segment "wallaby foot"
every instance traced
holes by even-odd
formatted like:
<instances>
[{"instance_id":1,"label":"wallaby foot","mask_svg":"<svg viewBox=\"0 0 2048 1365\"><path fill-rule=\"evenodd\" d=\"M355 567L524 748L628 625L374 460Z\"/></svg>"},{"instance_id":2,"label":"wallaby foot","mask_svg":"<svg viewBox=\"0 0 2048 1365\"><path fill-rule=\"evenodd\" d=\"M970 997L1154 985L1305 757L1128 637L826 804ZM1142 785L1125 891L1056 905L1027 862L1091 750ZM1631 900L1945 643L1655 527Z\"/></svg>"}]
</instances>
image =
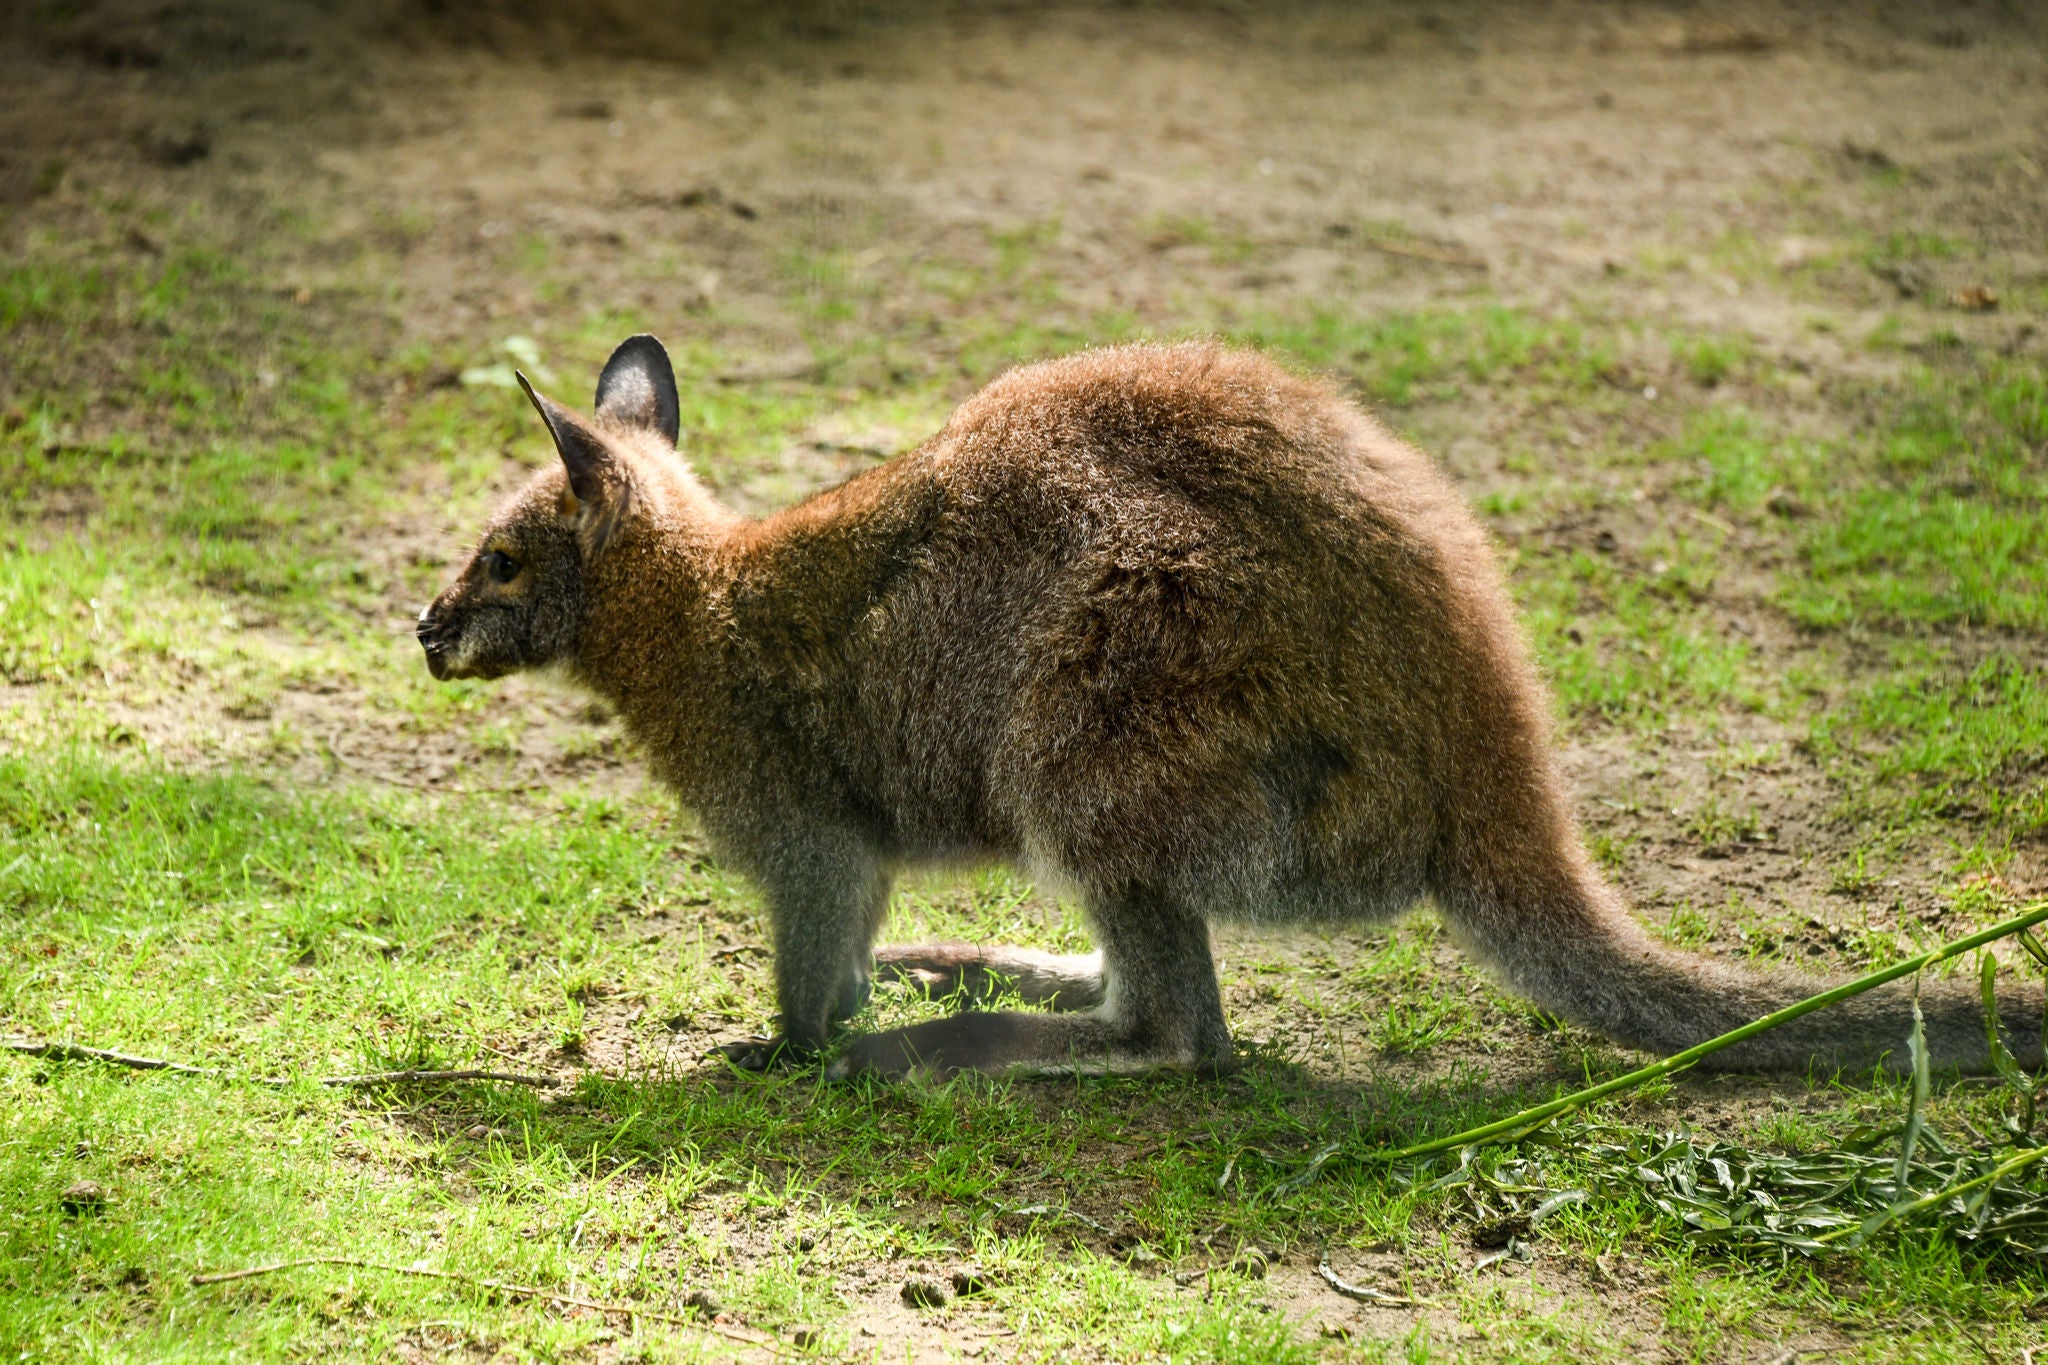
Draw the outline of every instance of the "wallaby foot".
<instances>
[{"instance_id":1,"label":"wallaby foot","mask_svg":"<svg viewBox=\"0 0 2048 1365\"><path fill-rule=\"evenodd\" d=\"M753 1037L719 1045L707 1056L720 1058L742 1071L757 1073L800 1068L814 1061L819 1054L818 1048L779 1035L772 1037Z\"/></svg>"},{"instance_id":2,"label":"wallaby foot","mask_svg":"<svg viewBox=\"0 0 2048 1365\"><path fill-rule=\"evenodd\" d=\"M1226 1032L1170 1042L1148 1038L1094 1014L1031 1014L1015 1012L972 1012L855 1039L827 1073L834 1078L866 1074L896 1079L918 1072L941 1079L964 1071L1034 1075L1079 1074L1136 1074L1162 1069L1213 1075L1227 1074L1236 1065Z\"/></svg>"},{"instance_id":3,"label":"wallaby foot","mask_svg":"<svg viewBox=\"0 0 2048 1365\"><path fill-rule=\"evenodd\" d=\"M980 1004L1009 989L1027 1003L1065 1010L1088 1009L1100 1004L1104 997L1101 954L1060 955L1015 946L954 943L887 945L874 951L874 969L877 979L901 981L921 988L936 999L962 993L970 1002Z\"/></svg>"},{"instance_id":4,"label":"wallaby foot","mask_svg":"<svg viewBox=\"0 0 2048 1365\"><path fill-rule=\"evenodd\" d=\"M1098 902L1090 916L1103 951L1101 960L1063 958L1008 948L981 949L966 945L932 945L883 950L877 967L914 980L927 972L942 983L973 984L1009 977L1066 1004L1063 989L1093 988L1097 1008L1064 1013L972 1012L852 1040L829 1074L901 1076L916 1071L944 1077L960 1071L1115 1074L1171 1069L1217 1074L1232 1068L1234 1056L1209 948L1207 927L1199 916L1157 897L1134 891Z\"/></svg>"}]
</instances>

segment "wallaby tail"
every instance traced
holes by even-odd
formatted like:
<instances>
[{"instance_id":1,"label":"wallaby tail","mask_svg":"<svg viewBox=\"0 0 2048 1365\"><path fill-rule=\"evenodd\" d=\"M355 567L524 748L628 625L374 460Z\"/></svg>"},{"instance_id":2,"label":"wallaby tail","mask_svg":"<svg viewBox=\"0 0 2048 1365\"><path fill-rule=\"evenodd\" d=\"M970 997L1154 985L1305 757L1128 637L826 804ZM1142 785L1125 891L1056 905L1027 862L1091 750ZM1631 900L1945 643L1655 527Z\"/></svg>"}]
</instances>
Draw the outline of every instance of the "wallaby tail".
<instances>
[{"instance_id":1,"label":"wallaby tail","mask_svg":"<svg viewBox=\"0 0 2048 1365\"><path fill-rule=\"evenodd\" d=\"M1563 1017L1623 1044L1670 1056L1838 984L1787 970L1756 970L1672 949L1652 938L1581 854L1531 858L1526 846L1512 869L1470 869L1437 895L1454 936L1501 975L1510 988ZM1908 1069L1914 982L1904 978L1808 1014L1702 1059L1701 1067L1721 1070ZM1929 1060L1935 1066L1981 1073L1992 1068L1979 980L1974 972L1918 983ZM2042 1069L2043 988L2002 970L1997 987L2000 1035L2017 1062L2032 1071Z\"/></svg>"}]
</instances>

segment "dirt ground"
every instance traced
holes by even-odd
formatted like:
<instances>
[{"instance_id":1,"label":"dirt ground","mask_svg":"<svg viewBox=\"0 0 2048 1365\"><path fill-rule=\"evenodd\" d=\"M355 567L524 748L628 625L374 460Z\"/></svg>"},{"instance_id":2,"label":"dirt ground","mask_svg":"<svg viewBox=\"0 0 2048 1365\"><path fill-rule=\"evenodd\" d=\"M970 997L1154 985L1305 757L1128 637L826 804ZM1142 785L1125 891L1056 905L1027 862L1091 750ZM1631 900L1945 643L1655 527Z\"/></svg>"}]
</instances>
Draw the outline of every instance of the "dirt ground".
<instances>
[{"instance_id":1,"label":"dirt ground","mask_svg":"<svg viewBox=\"0 0 2048 1365\"><path fill-rule=\"evenodd\" d=\"M66 10L0 51L0 195L19 207L12 231L62 232L120 196L166 204L286 257L285 289L316 310L334 284L340 325L398 331L377 341L484 351L496 337L608 308L653 318L658 333L756 357L720 378L772 388L811 366L802 317L790 307L792 253L823 255L876 301L864 321L889 325L895 284L925 262L986 259L992 236L1053 222L1059 320L1119 311L1162 331L1338 296L1362 314L1482 296L1538 310L1588 309L1745 335L1792 378L1759 400L1796 420L1840 424L1813 396L1897 364L1854 341L1904 305L1952 332L2030 356L2048 345L2025 310L1942 311L1942 298L1982 282L1975 256L1898 282L1859 267L1807 289L1781 274L1842 247L1845 234L1929 221L1976 240L2022 281L2047 270L2048 125L2040 14L2027 6L1880 7L1632 5L1277 8L786 7L747 18L486 7L470 23L366 6L323 14L282 5L101 5ZM916 441L925 428L827 419L766 465L709 472L748 511L784 503ZM1405 419L1475 496L1508 481L1503 452L1558 419L1483 396L1414 409ZM362 561L391 591L382 630L400 631L469 525L434 513L428 486L417 517L362 527ZM284 701L353 767L430 785L448 779L456 758L365 731L347 688ZM1697 790L1697 737L1678 736L1648 765L1637 741L1574 733L1568 764L1591 800L1646 806L1630 775ZM1651 482L1640 505L1576 522L1494 520L1504 542L1633 544L1666 522ZM1731 631L1791 657L1805 644L1761 603L1772 562L1724 574L1713 601ZM1809 842L1816 791L1795 760L1742 778L1782 829L1774 854ZM390 269L395 311L358 308L356 274L366 254ZM911 349L905 378L952 372L956 356ZM209 718L206 751L233 751L237 720L233 714ZM137 713L132 722L178 746L177 718ZM573 722L572 705L521 691L553 723ZM1683 383L1630 357L1628 384ZM1900 191L1875 202L1863 185L1872 172L1898 178ZM1732 242L1779 268L1760 274L1729 258ZM949 386L958 397L989 376L962 367ZM1649 402L1637 422L1646 441L1666 429ZM159 253L164 242L135 231L129 249Z\"/></svg>"},{"instance_id":2,"label":"dirt ground","mask_svg":"<svg viewBox=\"0 0 2048 1365\"><path fill-rule=\"evenodd\" d=\"M790 296L792 252L826 254L877 300L867 320L889 325L894 284L926 262L986 258L992 235L1057 222L1059 248L1046 261L1066 321L1117 310L1161 331L1336 296L1366 314L1483 295L1539 310L1578 308L1743 334L1792 378L1754 401L1820 425L1842 421L1813 396L1897 364L1853 341L1902 306L2007 351L2039 355L2045 343L2025 311L1941 311L1943 297L1980 281L1974 257L1900 284L1859 268L1815 291L1781 273L1840 248L1845 234L1929 221L1974 238L2023 280L2048 270L2048 98L2039 13L2027 7L1586 6L1382 8L980 8L788 9L743 22L605 15L582 26L493 9L474 27L368 11L320 17L285 6L177 10L97 5L0 55L12 97L0 109L0 192L32 207L18 222L56 232L101 196L168 197L275 249L278 216L317 212L286 283L312 306L369 251L390 266L397 316L351 313L348 322L474 353L500 335L603 308L636 311L670 339L704 338L757 359L724 377L766 387L803 377L811 360ZM1731 746L1784 750L1787 734L1756 716L1725 716L1713 737L1573 734L1567 760L1597 827L1617 805L1640 854L1624 875L1652 910L1720 883L1816 903L1829 859L1820 778L1795 753L1731 776L1704 766ZM292 720L332 740L325 762L426 786L453 781L461 740L378 733L349 687L281 698ZM788 501L914 442L924 430L826 420L767 465L710 472L749 511ZM1422 407L1408 421L1476 496L1507 480L1503 452L1557 419L1485 397ZM362 528L364 562L392 589L382 629L400 632L469 524L434 514L428 488L418 517ZM1648 484L1640 504L1574 522L1494 521L1504 542L1637 544L1671 521ZM1762 602L1774 563L1739 563L1714 592L1726 628L1791 661L1808 645ZM1667 818L1718 785L1780 833L1766 844L1700 851ZM574 759L543 751L506 782L628 767L604 744ZM556 694L512 685L537 735L574 723L582 708ZM274 715L207 715L202 750L230 753ZM190 718L136 713L128 720L178 749ZM957 358L915 348L898 365L947 374ZM1760 276L1728 258L1731 241L1780 268ZM1683 383L1636 360L1628 384ZM1880 202L1864 190L1873 171L1904 183ZM1187 238L1187 223L1210 224L1236 247ZM1649 403L1637 421L1646 441L1665 429ZM515 254L547 251L546 270L520 269ZM988 375L964 371L950 385L962 395Z\"/></svg>"},{"instance_id":3,"label":"dirt ground","mask_svg":"<svg viewBox=\"0 0 2048 1365\"><path fill-rule=\"evenodd\" d=\"M1566 4L1547 6L835 6L657 19L617 4L561 14L513 4L457 11L84 4L0 42L0 182L12 233L62 233L122 195L172 206L283 257L280 287L393 352L415 345L482 357L495 341L615 308L650 320L656 333L750 358L721 379L768 391L804 379L822 323L791 304L826 267L892 342L874 363L961 397L990 376L906 330L896 293L934 262L999 261L1005 240L1056 223L1056 245L1033 258L1055 301L1006 304L1020 322L1042 306L1069 327L1112 312L1164 331L1341 299L1361 314L1488 298L1545 313L1578 309L1743 335L1786 381L1750 398L1793 422L1842 423L1818 395L1887 377L1896 359L1856 343L1891 315L2026 357L2048 349L2027 311L1947 308L1996 259L2008 284L2048 278L2048 14L2032 5ZM1832 875L1844 838L1826 776L1780 721L1733 713L1650 736L1572 726L1564 753L1591 828L1627 843L1618 879L1651 918L1739 889L1827 950L1847 916L1936 914L1933 861L1906 859L1860 901L1843 899ZM349 684L287 692L252 715L173 695L134 703L122 717L174 761L246 760L281 713L329 745L281 762L295 780L477 784L470 739L387 728ZM490 713L527 722L484 780L510 789L567 775L635 786L639 773L602 715L539 684L511 683ZM785 502L917 441L935 414L864 412L814 422L770 462L711 475L749 511ZM1534 412L1496 395L1422 405L1402 419L1476 496L1514 481L1504 450L1576 441L1569 414ZM424 476L415 511L360 527L361 557L389 607L374 629L399 633L470 528ZM1608 542L1626 556L1668 523L1654 485L1584 521L1495 517L1504 545ZM1230 979L1234 1022L1339 1076L1390 1065L1287 1014L1253 977ZM1774 564L1757 557L1716 582L1715 618L1788 670L1813 647L1766 602ZM1983 249L1894 280L1859 265L1798 274L1904 222L1934 222ZM1298 1252L1272 1274L1283 1312L1368 1333L1397 1312L1334 1299ZM878 1279L867 1329L885 1356L945 1335ZM1669 429L1653 395L1693 382L1648 346L1624 360L1645 441ZM1768 838L1702 845L1683 817L1712 794L1758 811ZM625 1064L642 1027L628 1002L594 1002L587 1065ZM1342 936L1291 945L1222 943L1222 955L1339 962L1366 941ZM1755 1081L1699 1090L1695 1113L1797 1103L1792 1091ZM1615 1299L1620 1323L1633 1290L1591 1264L1541 1270ZM366 256L385 274L394 308L367 307L359 285ZM1488 1047L1525 1034L1525 1020L1485 1020ZM1565 1066L1528 1048L1494 1065ZM2039 853L2023 853L2008 878L2039 878ZM520 1059L565 1065L538 1036ZM740 963L734 979L765 991L765 972ZM1455 981L1455 953L1437 944L1438 972ZM1770 756L1731 770L1736 748ZM693 1054L719 1033L676 1039Z\"/></svg>"}]
</instances>

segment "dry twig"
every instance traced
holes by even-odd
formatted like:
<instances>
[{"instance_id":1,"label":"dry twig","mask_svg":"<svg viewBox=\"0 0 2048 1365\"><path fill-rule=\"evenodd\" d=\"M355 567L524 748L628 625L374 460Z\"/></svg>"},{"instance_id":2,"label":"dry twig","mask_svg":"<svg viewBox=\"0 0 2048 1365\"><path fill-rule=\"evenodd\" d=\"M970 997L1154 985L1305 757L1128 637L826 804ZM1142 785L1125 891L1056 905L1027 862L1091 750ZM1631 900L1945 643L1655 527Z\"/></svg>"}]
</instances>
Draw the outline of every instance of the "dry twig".
<instances>
[{"instance_id":1,"label":"dry twig","mask_svg":"<svg viewBox=\"0 0 2048 1365\"><path fill-rule=\"evenodd\" d=\"M540 1088L553 1088L564 1084L560 1077L538 1076L489 1070L399 1070L350 1076L323 1077L320 1082L325 1086L363 1088L389 1084L426 1083L468 1081L491 1081Z\"/></svg>"},{"instance_id":2,"label":"dry twig","mask_svg":"<svg viewBox=\"0 0 2048 1365\"><path fill-rule=\"evenodd\" d=\"M195 1067L162 1059L142 1057L62 1042L34 1042L23 1039L6 1039L0 1046L15 1053L65 1060L93 1061L140 1070L164 1070L193 1075L220 1075L217 1069Z\"/></svg>"},{"instance_id":3,"label":"dry twig","mask_svg":"<svg viewBox=\"0 0 2048 1365\"><path fill-rule=\"evenodd\" d=\"M1333 1269L1326 1256L1319 1259L1318 1274L1336 1292L1355 1301L1378 1306L1397 1307L1437 1306L1435 1301L1390 1293L1350 1282L1340 1277Z\"/></svg>"},{"instance_id":4,"label":"dry twig","mask_svg":"<svg viewBox=\"0 0 2048 1365\"><path fill-rule=\"evenodd\" d=\"M485 1081L552 1089L563 1084L562 1078L489 1070L443 1070L407 1069L402 1070L318 1078L320 1084L331 1087L364 1088L386 1085L472 1081ZM20 1054L78 1061L90 1061L142 1070L161 1070L200 1076L223 1076L230 1074L216 1068L196 1067L163 1059L137 1056L64 1042L35 1042L23 1039L0 1040L0 1048ZM292 1077L250 1077L259 1084L277 1086L290 1085Z\"/></svg>"}]
</instances>

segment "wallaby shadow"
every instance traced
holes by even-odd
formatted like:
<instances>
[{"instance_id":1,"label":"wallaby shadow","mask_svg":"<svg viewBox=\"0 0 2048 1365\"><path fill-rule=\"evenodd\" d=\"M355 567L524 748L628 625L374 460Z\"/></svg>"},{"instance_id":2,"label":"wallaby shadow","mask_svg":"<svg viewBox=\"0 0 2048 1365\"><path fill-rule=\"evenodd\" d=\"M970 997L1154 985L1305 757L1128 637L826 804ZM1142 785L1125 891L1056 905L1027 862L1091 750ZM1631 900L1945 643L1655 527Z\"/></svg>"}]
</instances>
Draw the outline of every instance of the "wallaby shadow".
<instances>
[{"instance_id":1,"label":"wallaby shadow","mask_svg":"<svg viewBox=\"0 0 2048 1365\"><path fill-rule=\"evenodd\" d=\"M718 1060L664 1060L613 1073L590 1071L559 1096L479 1088L452 1092L404 1121L441 1139L451 1164L519 1163L664 1186L676 1218L713 1217L722 1201L738 1200L755 1216L801 1223L849 1206L910 1236L964 1223L1003 1236L1035 1231L1108 1253L1195 1226L1257 1222L1283 1237L1307 1236L1365 1201L1400 1197L1387 1168L1355 1158L1497 1120L1586 1083L1563 1056L1510 1070L1456 1063L1437 1073L1332 1078L1269 1048L1254 1050L1238 1070L1218 1080L1175 1075L926 1081L826 1080L821 1069L751 1075ZM1627 1123L1657 1129L1694 1127L1736 1138L1760 1116L1813 1100L1806 1078L1716 1075L1678 1078L1653 1099L1628 1101ZM1259 1201L1260 1191L1306 1169L1334 1147L1339 1154L1281 1208Z\"/></svg>"}]
</instances>

